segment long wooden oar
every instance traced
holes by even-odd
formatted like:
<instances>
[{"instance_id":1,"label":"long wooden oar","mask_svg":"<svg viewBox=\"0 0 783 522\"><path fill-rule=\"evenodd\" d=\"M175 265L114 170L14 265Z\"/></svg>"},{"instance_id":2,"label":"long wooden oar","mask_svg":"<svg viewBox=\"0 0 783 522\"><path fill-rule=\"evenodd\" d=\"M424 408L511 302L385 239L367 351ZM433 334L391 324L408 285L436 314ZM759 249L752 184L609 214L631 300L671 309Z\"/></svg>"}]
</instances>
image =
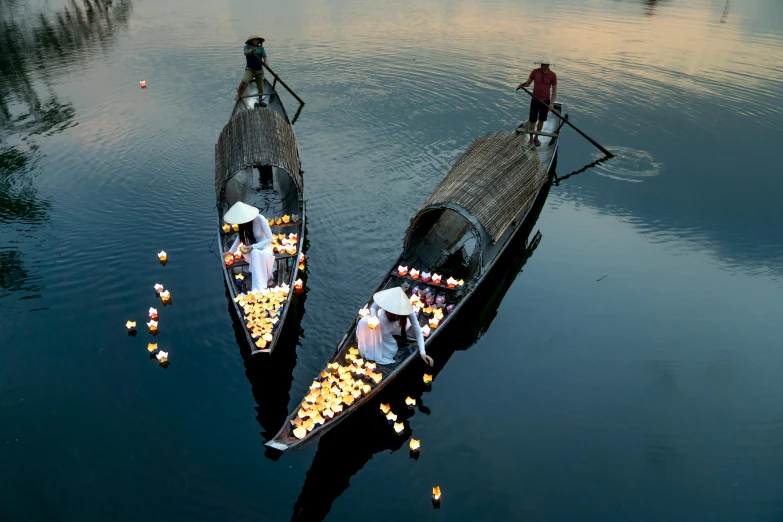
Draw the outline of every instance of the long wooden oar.
<instances>
[{"instance_id":1,"label":"long wooden oar","mask_svg":"<svg viewBox=\"0 0 783 522\"><path fill-rule=\"evenodd\" d=\"M270 68L262 62L263 67L267 69L274 77L286 89L302 106L306 103L282 80L271 68Z\"/></svg>"},{"instance_id":2,"label":"long wooden oar","mask_svg":"<svg viewBox=\"0 0 783 522\"><path fill-rule=\"evenodd\" d=\"M566 124L568 125L600 150L609 158L615 157L614 155L602 146L579 129L571 123L565 118L555 111L549 111L551 112ZM524 87L521 87L525 92L540 103L544 104L545 103ZM518 90L521 88L516 88Z\"/></svg>"}]
</instances>

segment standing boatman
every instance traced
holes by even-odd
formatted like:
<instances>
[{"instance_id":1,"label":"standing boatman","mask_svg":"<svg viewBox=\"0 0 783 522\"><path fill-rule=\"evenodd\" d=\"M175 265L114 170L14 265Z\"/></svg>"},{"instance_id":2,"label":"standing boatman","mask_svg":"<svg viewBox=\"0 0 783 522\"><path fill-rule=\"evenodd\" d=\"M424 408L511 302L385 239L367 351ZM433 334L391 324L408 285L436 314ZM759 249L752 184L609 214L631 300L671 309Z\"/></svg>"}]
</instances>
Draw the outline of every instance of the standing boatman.
<instances>
[{"instance_id":1,"label":"standing boatman","mask_svg":"<svg viewBox=\"0 0 783 522\"><path fill-rule=\"evenodd\" d=\"M518 85L517 90L534 84L533 97L530 108L528 128L528 132L532 132L535 127L537 121L537 131L541 133L544 123L547 119L548 111L554 110L554 104L557 94L557 75L550 69L550 65L554 65L550 56L545 56L539 61L540 67L531 72L527 81ZM537 135L530 134L530 142L539 147L541 143ZM536 100L537 97L540 101Z\"/></svg>"},{"instance_id":2,"label":"standing boatman","mask_svg":"<svg viewBox=\"0 0 783 522\"><path fill-rule=\"evenodd\" d=\"M246 58L246 68L243 77L239 86L236 101L240 101L245 90L252 78L255 78L259 96L259 102L261 107L265 107L268 105L262 101L262 97L264 85L264 76L263 65L269 66L266 52L262 44L266 40L256 33L253 33L246 41L244 48L244 54Z\"/></svg>"}]
</instances>

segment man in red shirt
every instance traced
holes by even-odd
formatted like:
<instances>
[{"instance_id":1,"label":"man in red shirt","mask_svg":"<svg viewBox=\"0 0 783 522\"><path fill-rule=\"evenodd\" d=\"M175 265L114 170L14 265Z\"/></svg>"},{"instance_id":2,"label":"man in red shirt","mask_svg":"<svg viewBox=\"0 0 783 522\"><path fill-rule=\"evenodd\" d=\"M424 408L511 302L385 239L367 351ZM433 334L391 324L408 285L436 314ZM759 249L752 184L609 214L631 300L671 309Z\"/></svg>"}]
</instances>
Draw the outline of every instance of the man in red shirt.
<instances>
[{"instance_id":1,"label":"man in red shirt","mask_svg":"<svg viewBox=\"0 0 783 522\"><path fill-rule=\"evenodd\" d=\"M528 130L532 132L537 122L537 131L541 132L549 110L554 110L554 104L557 93L557 77L554 71L549 68L552 63L551 57L544 57L540 63L540 68L533 70L525 83L521 83L517 88L518 89L534 84L533 95L542 101L540 102L534 98L531 103L529 117ZM537 146L542 145L537 135L530 134L530 141Z\"/></svg>"}]
</instances>

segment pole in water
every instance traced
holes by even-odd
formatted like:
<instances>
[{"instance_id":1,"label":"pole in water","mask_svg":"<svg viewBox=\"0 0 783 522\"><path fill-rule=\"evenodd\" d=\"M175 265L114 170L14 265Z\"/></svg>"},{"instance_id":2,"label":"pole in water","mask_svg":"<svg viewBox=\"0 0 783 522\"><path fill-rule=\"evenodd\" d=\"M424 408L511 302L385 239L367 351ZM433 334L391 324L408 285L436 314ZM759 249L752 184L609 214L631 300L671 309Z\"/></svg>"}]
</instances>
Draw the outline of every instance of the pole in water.
<instances>
[{"instance_id":1,"label":"pole in water","mask_svg":"<svg viewBox=\"0 0 783 522\"><path fill-rule=\"evenodd\" d=\"M555 111L549 111L576 131L583 137L600 150L609 158L615 157L614 155L602 146L579 129L571 123L565 118ZM520 87L523 90L535 100L540 103L544 102L541 100L524 87Z\"/></svg>"}]
</instances>

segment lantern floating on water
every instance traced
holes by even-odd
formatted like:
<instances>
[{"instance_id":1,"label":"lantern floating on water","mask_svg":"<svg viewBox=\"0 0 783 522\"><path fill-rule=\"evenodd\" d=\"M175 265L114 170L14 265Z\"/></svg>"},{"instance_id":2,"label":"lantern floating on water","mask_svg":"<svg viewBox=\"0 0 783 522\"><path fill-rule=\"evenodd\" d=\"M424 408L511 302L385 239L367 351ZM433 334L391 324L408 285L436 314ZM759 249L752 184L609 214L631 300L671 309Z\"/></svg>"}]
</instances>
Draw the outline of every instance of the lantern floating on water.
<instances>
[{"instance_id":1,"label":"lantern floating on water","mask_svg":"<svg viewBox=\"0 0 783 522\"><path fill-rule=\"evenodd\" d=\"M229 233L231 230L231 226L228 224L224 224L222 227L223 232L225 233Z\"/></svg>"},{"instance_id":2,"label":"lantern floating on water","mask_svg":"<svg viewBox=\"0 0 783 522\"><path fill-rule=\"evenodd\" d=\"M380 405L380 409L383 414L388 414L386 413L390 412L390 405L388 404L381 403Z\"/></svg>"},{"instance_id":3,"label":"lantern floating on water","mask_svg":"<svg viewBox=\"0 0 783 522\"><path fill-rule=\"evenodd\" d=\"M168 352L160 351L159 351L156 356L160 363L164 363L168 361Z\"/></svg>"},{"instance_id":4,"label":"lantern floating on water","mask_svg":"<svg viewBox=\"0 0 783 522\"><path fill-rule=\"evenodd\" d=\"M431 384L432 382L432 375L426 374L423 375L423 380L424 384Z\"/></svg>"},{"instance_id":5,"label":"lantern floating on water","mask_svg":"<svg viewBox=\"0 0 783 522\"><path fill-rule=\"evenodd\" d=\"M151 321L147 323L148 328L151 333L155 333L158 332L158 322L153 320L151 320Z\"/></svg>"},{"instance_id":6,"label":"lantern floating on water","mask_svg":"<svg viewBox=\"0 0 783 522\"><path fill-rule=\"evenodd\" d=\"M404 430L404 423L400 422L399 423L395 422L394 425L394 430L399 436Z\"/></svg>"},{"instance_id":7,"label":"lantern floating on water","mask_svg":"<svg viewBox=\"0 0 783 522\"><path fill-rule=\"evenodd\" d=\"M167 255L165 251L162 251L157 254L159 258L160 262L165 263L167 260Z\"/></svg>"},{"instance_id":8,"label":"lantern floating on water","mask_svg":"<svg viewBox=\"0 0 783 522\"><path fill-rule=\"evenodd\" d=\"M432 274L432 282L435 284L440 284L441 282L442 276L436 273Z\"/></svg>"},{"instance_id":9,"label":"lantern floating on water","mask_svg":"<svg viewBox=\"0 0 783 522\"><path fill-rule=\"evenodd\" d=\"M420 441L416 439L411 438L409 445L411 453L412 452L418 452L420 447Z\"/></svg>"},{"instance_id":10,"label":"lantern floating on water","mask_svg":"<svg viewBox=\"0 0 783 522\"><path fill-rule=\"evenodd\" d=\"M164 303L165 302L170 301L171 297L171 295L169 291L168 290L164 290L164 291L160 293L160 296Z\"/></svg>"},{"instance_id":11,"label":"lantern floating on water","mask_svg":"<svg viewBox=\"0 0 783 522\"><path fill-rule=\"evenodd\" d=\"M295 282L294 287L296 291L302 291L303 289L303 280L301 279L297 279Z\"/></svg>"},{"instance_id":12,"label":"lantern floating on water","mask_svg":"<svg viewBox=\"0 0 783 522\"><path fill-rule=\"evenodd\" d=\"M420 271L414 268L413 267L410 271L410 275L413 280L418 279L419 275L420 275Z\"/></svg>"},{"instance_id":13,"label":"lantern floating on water","mask_svg":"<svg viewBox=\"0 0 783 522\"><path fill-rule=\"evenodd\" d=\"M399 265L398 268L398 272L400 276L405 276L408 272L408 267L406 266Z\"/></svg>"},{"instance_id":14,"label":"lantern floating on water","mask_svg":"<svg viewBox=\"0 0 783 522\"><path fill-rule=\"evenodd\" d=\"M455 288L457 285L457 280L456 280L451 277L449 277L446 282L449 289L450 288Z\"/></svg>"},{"instance_id":15,"label":"lantern floating on water","mask_svg":"<svg viewBox=\"0 0 783 522\"><path fill-rule=\"evenodd\" d=\"M158 313L156 309L151 307L148 312L150 319L154 320L158 320Z\"/></svg>"},{"instance_id":16,"label":"lantern floating on water","mask_svg":"<svg viewBox=\"0 0 783 522\"><path fill-rule=\"evenodd\" d=\"M156 349L157 351L157 343L148 343L148 348L147 346L148 352L153 353Z\"/></svg>"},{"instance_id":17,"label":"lantern floating on water","mask_svg":"<svg viewBox=\"0 0 783 522\"><path fill-rule=\"evenodd\" d=\"M413 409L414 408L416 404L416 400L410 397L406 397L405 402L407 406L409 409Z\"/></svg>"},{"instance_id":18,"label":"lantern floating on water","mask_svg":"<svg viewBox=\"0 0 783 522\"><path fill-rule=\"evenodd\" d=\"M361 309L360 308L359 315L362 318L366 317L370 314L370 310L366 307L365 307Z\"/></svg>"},{"instance_id":19,"label":"lantern floating on water","mask_svg":"<svg viewBox=\"0 0 783 522\"><path fill-rule=\"evenodd\" d=\"M126 323L126 327L129 332L135 331L136 329L136 323L137 322L128 320Z\"/></svg>"},{"instance_id":20,"label":"lantern floating on water","mask_svg":"<svg viewBox=\"0 0 783 522\"><path fill-rule=\"evenodd\" d=\"M146 81L143 80L139 82L140 86L140 88L145 89L146 89L147 86Z\"/></svg>"},{"instance_id":21,"label":"lantern floating on water","mask_svg":"<svg viewBox=\"0 0 783 522\"><path fill-rule=\"evenodd\" d=\"M368 327L369 325L369 328L374 330L379 324L379 319L375 316L372 317L371 316L367 322Z\"/></svg>"},{"instance_id":22,"label":"lantern floating on water","mask_svg":"<svg viewBox=\"0 0 783 522\"><path fill-rule=\"evenodd\" d=\"M441 499L441 491L439 486L435 486L432 490L432 502L438 505Z\"/></svg>"},{"instance_id":23,"label":"lantern floating on water","mask_svg":"<svg viewBox=\"0 0 783 522\"><path fill-rule=\"evenodd\" d=\"M154 286L156 293L159 293L163 291L164 289L163 285L156 283Z\"/></svg>"},{"instance_id":24,"label":"lantern floating on water","mask_svg":"<svg viewBox=\"0 0 783 522\"><path fill-rule=\"evenodd\" d=\"M386 413L386 418L389 424L391 424L395 422L398 416L389 410L387 414Z\"/></svg>"}]
</instances>

